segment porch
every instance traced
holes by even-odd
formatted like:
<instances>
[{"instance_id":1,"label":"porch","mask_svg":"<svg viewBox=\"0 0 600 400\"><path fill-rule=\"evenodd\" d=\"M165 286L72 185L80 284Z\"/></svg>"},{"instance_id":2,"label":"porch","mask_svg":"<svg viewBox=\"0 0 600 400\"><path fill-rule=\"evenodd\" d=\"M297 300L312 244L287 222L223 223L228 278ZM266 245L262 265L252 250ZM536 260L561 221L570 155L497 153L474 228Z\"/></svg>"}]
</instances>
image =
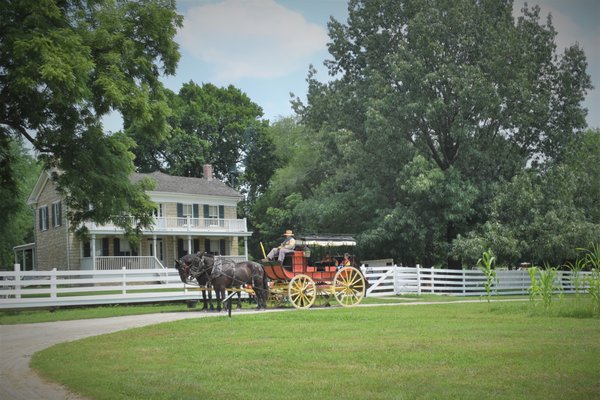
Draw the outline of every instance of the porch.
<instances>
[{"instance_id":1,"label":"porch","mask_svg":"<svg viewBox=\"0 0 600 400\"><path fill-rule=\"evenodd\" d=\"M148 228L148 231L159 234L164 233L168 234L187 233L247 233L247 219L200 218L184 217L155 217L154 224ZM124 232L121 228L112 223L101 225L91 222L87 222L86 225L91 232Z\"/></svg>"},{"instance_id":2,"label":"porch","mask_svg":"<svg viewBox=\"0 0 600 400\"><path fill-rule=\"evenodd\" d=\"M123 268L127 270L145 270L150 269L161 270L165 270L168 268L159 259L154 256L95 256L81 259L81 270L88 270L104 271L113 270L122 270ZM222 258L239 262L247 260L246 256L231 256L217 256Z\"/></svg>"}]
</instances>

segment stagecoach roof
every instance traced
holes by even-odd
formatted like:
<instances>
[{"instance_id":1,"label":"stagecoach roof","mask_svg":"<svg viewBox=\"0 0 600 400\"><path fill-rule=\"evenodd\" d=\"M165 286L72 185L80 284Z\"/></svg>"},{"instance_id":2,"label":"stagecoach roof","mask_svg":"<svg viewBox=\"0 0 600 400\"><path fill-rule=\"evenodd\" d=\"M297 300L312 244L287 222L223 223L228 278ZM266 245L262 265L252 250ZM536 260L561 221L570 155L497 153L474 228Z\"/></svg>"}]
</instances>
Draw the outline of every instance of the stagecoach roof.
<instances>
[{"instance_id":1,"label":"stagecoach roof","mask_svg":"<svg viewBox=\"0 0 600 400\"><path fill-rule=\"evenodd\" d=\"M297 243L302 245L313 246L331 247L342 246L356 246L356 241L352 236L348 235L302 235L297 238Z\"/></svg>"}]
</instances>

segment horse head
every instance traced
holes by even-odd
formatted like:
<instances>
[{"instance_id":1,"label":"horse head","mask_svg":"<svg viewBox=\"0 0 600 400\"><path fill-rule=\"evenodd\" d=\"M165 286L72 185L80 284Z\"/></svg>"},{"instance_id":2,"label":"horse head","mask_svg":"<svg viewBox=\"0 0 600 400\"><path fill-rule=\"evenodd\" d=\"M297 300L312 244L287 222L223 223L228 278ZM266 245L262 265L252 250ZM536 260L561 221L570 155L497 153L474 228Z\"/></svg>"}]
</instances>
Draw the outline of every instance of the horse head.
<instances>
[{"instance_id":1,"label":"horse head","mask_svg":"<svg viewBox=\"0 0 600 400\"><path fill-rule=\"evenodd\" d=\"M175 267L178 271L180 278L183 283L188 283L189 281L191 268L194 260L194 255L187 254L180 259L175 261Z\"/></svg>"}]
</instances>

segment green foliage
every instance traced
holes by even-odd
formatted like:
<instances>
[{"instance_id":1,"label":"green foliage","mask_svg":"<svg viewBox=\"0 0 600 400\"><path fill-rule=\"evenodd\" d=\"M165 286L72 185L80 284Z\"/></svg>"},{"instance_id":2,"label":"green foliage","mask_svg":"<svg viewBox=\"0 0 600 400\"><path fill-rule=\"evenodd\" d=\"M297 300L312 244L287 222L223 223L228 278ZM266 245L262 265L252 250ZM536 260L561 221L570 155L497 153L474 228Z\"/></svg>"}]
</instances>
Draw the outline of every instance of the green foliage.
<instances>
[{"instance_id":1,"label":"green foliage","mask_svg":"<svg viewBox=\"0 0 600 400\"><path fill-rule=\"evenodd\" d=\"M562 289L559 283L557 282L558 272L557 268L551 267L546 264L545 269L540 269L534 266L530 267L528 271L531 283L529 290L529 293L531 304L535 306L536 299L541 298L545 310L547 310L551 307L553 299L558 291Z\"/></svg>"},{"instance_id":2,"label":"green foliage","mask_svg":"<svg viewBox=\"0 0 600 400\"><path fill-rule=\"evenodd\" d=\"M586 266L585 260L579 256L575 262L568 262L564 265L571 271L571 281L575 289L576 297L579 298L581 291L583 287L584 281L583 277L581 273Z\"/></svg>"},{"instance_id":3,"label":"green foliage","mask_svg":"<svg viewBox=\"0 0 600 400\"><path fill-rule=\"evenodd\" d=\"M262 208L276 207L292 192L302 197L287 222L297 221L302 229L357 233L363 257L394 257L399 263L459 267L464 263L472 263L489 248L506 263L547 258L560 263L572 258L574 245L598 233L593 222L584 219L585 213L572 198L565 200L564 195L577 186L559 188L559 180L573 181L571 172L552 174L558 194L546 193L535 174L569 158L569 149L585 126L585 112L579 104L591 86L582 49L574 45L561 55L556 54L554 26L541 21L538 8L525 8L515 22L511 2L433 1L410 1L358 0L350 2L347 23L331 20L329 26L331 60L325 61L334 80L324 83L316 79L316 71L311 66L308 76L309 87L306 104L296 97L293 106L307 132L306 140L281 159L285 164L276 174L282 181L274 184L281 195L266 198ZM531 184L535 183L532 196L542 209L520 221L519 216L526 208ZM517 204L513 213L502 214L512 201ZM530 161L533 175L521 174ZM519 230L521 221L527 229ZM503 193L507 190L518 198Z\"/></svg>"},{"instance_id":4,"label":"green foliage","mask_svg":"<svg viewBox=\"0 0 600 400\"><path fill-rule=\"evenodd\" d=\"M226 88L221 88L209 83L200 86L192 81L183 85L178 94L168 92L169 98L168 103L172 111L167 120L171 129L170 134L157 141L147 135L145 128L126 122L126 131L137 143L135 164L140 170L147 172L158 170L163 170L173 175L202 177L204 164L209 163L213 165L216 177L228 183L233 187L240 188L249 183L254 196L261 191L271 174L268 161L270 153L270 144L264 134L269 122L260 120L263 114L262 109L248 98L243 92L231 85Z\"/></svg>"},{"instance_id":5,"label":"green foliage","mask_svg":"<svg viewBox=\"0 0 600 400\"><path fill-rule=\"evenodd\" d=\"M491 248L500 258L513 265L525 260L535 263L548 261L554 264L561 264L577 258L576 249L580 243L592 242L600 236L600 216L597 211L600 192L598 168L600 149L600 133L596 130L589 130L578 139L570 144L566 152L567 158L563 163L548 165L544 171L526 170L499 186L495 197L490 204L490 219L480 227L454 241L454 252L467 260L475 260L475 249Z\"/></svg>"},{"instance_id":6,"label":"green foliage","mask_svg":"<svg viewBox=\"0 0 600 400\"><path fill-rule=\"evenodd\" d=\"M489 251L484 252L481 258L477 261L477 265L480 270L484 273L486 280L484 283L484 287L486 292L488 305L490 303L491 297L492 288L496 282L496 273L495 269L496 258L491 250L487 250Z\"/></svg>"},{"instance_id":7,"label":"green foliage","mask_svg":"<svg viewBox=\"0 0 600 400\"><path fill-rule=\"evenodd\" d=\"M173 38L183 19L177 13L172 0L151 0L136 2L107 0L61 1L25 1L3 2L0 8L0 46L2 78L0 82L0 137L22 137L27 139L47 166L61 171L55 177L60 192L67 195L71 228L76 229L84 218L102 222L117 210L135 215L142 225L148 221L151 208L140 186L135 186L128 181L134 166L131 150L136 144L120 135L107 135L102 128L102 118L111 112L120 113L124 120L144 131L149 138L157 141L166 134L168 109L160 77L164 74L173 74L179 58L178 47ZM129 221L125 227L132 232L136 229Z\"/></svg>"},{"instance_id":8,"label":"green foliage","mask_svg":"<svg viewBox=\"0 0 600 400\"><path fill-rule=\"evenodd\" d=\"M0 268L10 267L14 262L13 247L34 241L33 234L33 220L31 211L27 205L27 199L39 174L40 166L24 147L23 142L20 138L14 139L10 137L0 136L0 259Z\"/></svg>"},{"instance_id":9,"label":"green foliage","mask_svg":"<svg viewBox=\"0 0 600 400\"><path fill-rule=\"evenodd\" d=\"M591 276L587 279L588 291L593 300L593 309L595 313L600 313L600 244L596 243L597 244L592 244L590 249L580 249L585 251L583 266L591 269Z\"/></svg>"}]
</instances>

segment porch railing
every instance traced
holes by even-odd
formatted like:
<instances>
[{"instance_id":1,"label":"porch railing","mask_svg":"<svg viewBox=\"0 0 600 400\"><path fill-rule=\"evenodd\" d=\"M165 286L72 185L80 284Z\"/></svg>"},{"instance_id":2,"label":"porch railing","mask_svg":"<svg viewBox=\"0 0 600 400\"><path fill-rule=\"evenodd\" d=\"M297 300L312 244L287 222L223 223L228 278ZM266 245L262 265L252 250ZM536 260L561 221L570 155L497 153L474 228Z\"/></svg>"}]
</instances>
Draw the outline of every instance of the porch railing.
<instances>
[{"instance_id":1,"label":"porch railing","mask_svg":"<svg viewBox=\"0 0 600 400\"><path fill-rule=\"evenodd\" d=\"M154 256L100 256L95 258L96 261L95 270L120 270L124 268L128 270L153 269L165 269L161 262Z\"/></svg>"},{"instance_id":2,"label":"porch railing","mask_svg":"<svg viewBox=\"0 0 600 400\"><path fill-rule=\"evenodd\" d=\"M208 218L174 217L155 217L154 223L149 229L150 231L165 232L229 232L233 233L238 232L247 232L247 224L246 219L230 219ZM87 222L86 225L91 231L100 230L122 231L122 229L113 223L109 223L101 225L91 222Z\"/></svg>"}]
</instances>

